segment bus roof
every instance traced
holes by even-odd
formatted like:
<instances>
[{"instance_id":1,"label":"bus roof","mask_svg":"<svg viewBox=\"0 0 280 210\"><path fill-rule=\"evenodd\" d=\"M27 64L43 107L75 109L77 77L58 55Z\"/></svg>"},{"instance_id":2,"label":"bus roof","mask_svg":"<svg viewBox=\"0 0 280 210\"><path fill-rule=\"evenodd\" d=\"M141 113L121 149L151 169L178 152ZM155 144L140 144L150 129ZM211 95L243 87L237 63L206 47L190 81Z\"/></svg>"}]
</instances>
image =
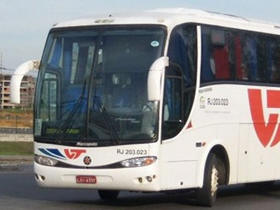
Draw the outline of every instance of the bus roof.
<instances>
[{"instance_id":1,"label":"bus roof","mask_svg":"<svg viewBox=\"0 0 280 210\"><path fill-rule=\"evenodd\" d=\"M249 19L233 15L207 11L194 9L180 8L164 8L162 9L155 9L133 14L125 13L101 15L89 18L79 19L55 24L53 28L61 28L74 27L89 26L112 25L118 25L141 24L154 24L165 25L169 30L178 25L185 23L196 23L234 28L245 30L262 32L272 34L280 34L280 25L257 20Z\"/></svg>"}]
</instances>

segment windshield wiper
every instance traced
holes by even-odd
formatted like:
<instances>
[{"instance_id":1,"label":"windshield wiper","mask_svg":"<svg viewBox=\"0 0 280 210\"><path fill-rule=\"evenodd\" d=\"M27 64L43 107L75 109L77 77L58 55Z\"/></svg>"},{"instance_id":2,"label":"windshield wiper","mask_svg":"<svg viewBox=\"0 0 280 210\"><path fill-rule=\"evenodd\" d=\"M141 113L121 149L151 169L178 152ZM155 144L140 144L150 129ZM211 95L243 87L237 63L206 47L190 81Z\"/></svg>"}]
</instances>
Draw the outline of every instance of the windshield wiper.
<instances>
[{"instance_id":1,"label":"windshield wiper","mask_svg":"<svg viewBox=\"0 0 280 210\"><path fill-rule=\"evenodd\" d=\"M75 105L74 106L71 110L66 118L58 128L55 134L55 136L59 138L59 139L63 138L67 131L67 130L72 129L73 125L77 118L75 118L75 117L78 112L81 107L82 109L82 103L85 98L84 98L86 87L86 78L83 83L82 92L76 101Z\"/></svg>"},{"instance_id":2,"label":"windshield wiper","mask_svg":"<svg viewBox=\"0 0 280 210\"><path fill-rule=\"evenodd\" d=\"M94 101L92 105L94 110L94 106L97 105L97 107L99 110L103 119L103 120L107 126L108 130L109 129L112 140L114 140L117 145L121 144L120 143L120 138L111 118L110 114L107 111L103 104L97 100L96 101L96 96L94 96Z\"/></svg>"}]
</instances>

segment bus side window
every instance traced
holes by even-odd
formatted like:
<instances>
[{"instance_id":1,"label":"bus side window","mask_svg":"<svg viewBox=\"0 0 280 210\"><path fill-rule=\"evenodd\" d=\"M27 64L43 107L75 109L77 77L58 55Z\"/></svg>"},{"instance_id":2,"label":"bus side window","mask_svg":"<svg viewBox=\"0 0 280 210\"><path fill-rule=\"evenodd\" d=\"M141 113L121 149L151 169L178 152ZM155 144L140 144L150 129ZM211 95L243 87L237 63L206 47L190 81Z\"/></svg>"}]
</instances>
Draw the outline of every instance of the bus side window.
<instances>
[{"instance_id":1,"label":"bus side window","mask_svg":"<svg viewBox=\"0 0 280 210\"><path fill-rule=\"evenodd\" d=\"M279 81L280 77L277 76L277 72L275 68L275 60L273 54L275 54L274 49L275 49L274 45L275 41L265 35L260 34L256 35L247 33L243 37L242 35L243 40L242 53L243 51L242 62L243 60L242 68L244 73L248 75L248 80L254 82L275 82ZM247 80L246 76L241 78L237 78L243 80Z\"/></svg>"},{"instance_id":2,"label":"bus side window","mask_svg":"<svg viewBox=\"0 0 280 210\"><path fill-rule=\"evenodd\" d=\"M235 57L234 62L235 60L235 66L236 78L239 80L247 80L248 78L248 77L247 73L243 67L242 50L241 39L239 34L236 34L234 38L234 51Z\"/></svg>"},{"instance_id":3,"label":"bus side window","mask_svg":"<svg viewBox=\"0 0 280 210\"><path fill-rule=\"evenodd\" d=\"M229 47L226 38L226 32L221 30L212 30L211 33L211 37L213 52L212 56L215 64L215 78L218 80L226 80L230 79L230 75L229 54Z\"/></svg>"},{"instance_id":4,"label":"bus side window","mask_svg":"<svg viewBox=\"0 0 280 210\"><path fill-rule=\"evenodd\" d=\"M226 30L213 28L209 27L202 27L202 63L201 82L203 83L210 82L218 80L228 80L232 78L234 74L232 66L230 59L232 55L229 39L228 37L230 33Z\"/></svg>"},{"instance_id":5,"label":"bus side window","mask_svg":"<svg viewBox=\"0 0 280 210\"><path fill-rule=\"evenodd\" d=\"M268 58L266 50L267 45L267 41L265 37L261 35L258 35L257 38L257 71L258 69L257 76L257 81L264 82L268 82L268 78L267 74L269 73L268 60Z\"/></svg>"},{"instance_id":6,"label":"bus side window","mask_svg":"<svg viewBox=\"0 0 280 210\"><path fill-rule=\"evenodd\" d=\"M182 26L175 29L172 33L169 46L168 53L169 58L172 63L177 65L181 70L183 81L183 111L184 109L183 117L183 122L185 122L189 115L193 102L196 83L197 63L197 39L196 26L190 25Z\"/></svg>"},{"instance_id":7,"label":"bus side window","mask_svg":"<svg viewBox=\"0 0 280 210\"><path fill-rule=\"evenodd\" d=\"M168 51L168 55L170 62L170 67L166 71L165 89L164 96L163 132L162 134L164 139L170 138L178 134L183 127L189 116L192 106L194 99L196 83L197 63L197 40L196 25L188 25L183 26L179 26L175 28L171 35L170 40Z\"/></svg>"},{"instance_id":8,"label":"bus side window","mask_svg":"<svg viewBox=\"0 0 280 210\"><path fill-rule=\"evenodd\" d=\"M214 81L215 75L215 66L214 61L212 55L212 46L210 38L210 31L208 27L204 27L206 28L202 28L202 66L201 79L203 83L205 82L209 82Z\"/></svg>"},{"instance_id":9,"label":"bus side window","mask_svg":"<svg viewBox=\"0 0 280 210\"><path fill-rule=\"evenodd\" d=\"M212 82L222 80L257 82L280 83L280 42L278 36L267 36L269 35L253 32L244 32L232 29L208 26L202 26L202 45L201 78L201 83Z\"/></svg>"},{"instance_id":10,"label":"bus side window","mask_svg":"<svg viewBox=\"0 0 280 210\"><path fill-rule=\"evenodd\" d=\"M182 111L183 105L183 94L182 90L183 86L182 72L180 68L173 64L171 64L169 68L166 71L166 75L164 91L164 99L163 103L164 109L163 114L162 137L164 139L172 138L173 137L179 133L183 127L183 109Z\"/></svg>"},{"instance_id":11,"label":"bus side window","mask_svg":"<svg viewBox=\"0 0 280 210\"><path fill-rule=\"evenodd\" d=\"M190 66L188 56L188 51L187 40L185 40L185 38L183 34L183 30L180 28L176 30L172 35L169 47L168 54L169 57L172 62L177 64L181 67L184 72L184 78L186 86L190 86L192 82L191 79L191 74L189 66Z\"/></svg>"},{"instance_id":12,"label":"bus side window","mask_svg":"<svg viewBox=\"0 0 280 210\"><path fill-rule=\"evenodd\" d=\"M181 110L182 112L181 99L181 79L177 78L173 78L169 77L171 78L167 78L165 83L164 110L164 120L165 122L172 121L176 121L178 122L182 120L182 115Z\"/></svg>"},{"instance_id":13,"label":"bus side window","mask_svg":"<svg viewBox=\"0 0 280 210\"><path fill-rule=\"evenodd\" d=\"M268 82L273 82L272 78L273 68L273 55L274 45L274 41L271 39L267 39L266 41L266 45L265 49L267 61L266 64L267 62L267 68L266 77Z\"/></svg>"},{"instance_id":14,"label":"bus side window","mask_svg":"<svg viewBox=\"0 0 280 210\"><path fill-rule=\"evenodd\" d=\"M236 61L236 76L237 80L256 82L270 82L272 68L271 61L272 63L271 55L269 56L271 49L271 44L269 40L264 36L259 34L257 35L249 33L239 33L235 39Z\"/></svg>"},{"instance_id":15,"label":"bus side window","mask_svg":"<svg viewBox=\"0 0 280 210\"><path fill-rule=\"evenodd\" d=\"M272 81L276 83L280 83L280 43L279 42L275 43L276 46L274 48L273 53L274 57L273 55L273 60L272 64L273 62L272 75Z\"/></svg>"},{"instance_id":16,"label":"bus side window","mask_svg":"<svg viewBox=\"0 0 280 210\"><path fill-rule=\"evenodd\" d=\"M248 79L251 81L258 81L259 79L258 72L257 53L257 42L256 37L247 35L245 39L243 51L244 61L244 66L246 70L244 71L248 71Z\"/></svg>"}]
</instances>

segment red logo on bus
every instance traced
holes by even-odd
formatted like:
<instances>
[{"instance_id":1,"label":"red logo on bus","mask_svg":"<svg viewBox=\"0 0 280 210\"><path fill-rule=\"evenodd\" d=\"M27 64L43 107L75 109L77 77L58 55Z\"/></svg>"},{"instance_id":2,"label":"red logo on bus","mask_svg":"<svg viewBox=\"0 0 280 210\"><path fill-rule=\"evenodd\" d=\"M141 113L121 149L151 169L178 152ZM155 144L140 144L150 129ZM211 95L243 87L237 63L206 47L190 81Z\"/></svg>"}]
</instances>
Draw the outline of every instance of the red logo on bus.
<instances>
[{"instance_id":1,"label":"red logo on bus","mask_svg":"<svg viewBox=\"0 0 280 210\"><path fill-rule=\"evenodd\" d=\"M71 159L75 159L79 158L81 154L86 153L86 150L82 149L64 149L65 154L67 157L67 158Z\"/></svg>"},{"instance_id":2,"label":"red logo on bus","mask_svg":"<svg viewBox=\"0 0 280 210\"><path fill-rule=\"evenodd\" d=\"M280 125L278 122L277 124L279 115L276 113L270 113L268 118L268 122L265 121L264 111L264 107L262 101L262 91L259 89L249 89L248 92L250 107L251 114L254 125L255 130L258 137L260 141L264 147L268 146L271 140L274 139L270 145L272 147L276 145L276 144L280 142ZM280 91L272 90L267 90L266 98L267 102L267 108L280 108ZM276 129L276 133L274 137L273 139L273 135L273 134Z\"/></svg>"}]
</instances>

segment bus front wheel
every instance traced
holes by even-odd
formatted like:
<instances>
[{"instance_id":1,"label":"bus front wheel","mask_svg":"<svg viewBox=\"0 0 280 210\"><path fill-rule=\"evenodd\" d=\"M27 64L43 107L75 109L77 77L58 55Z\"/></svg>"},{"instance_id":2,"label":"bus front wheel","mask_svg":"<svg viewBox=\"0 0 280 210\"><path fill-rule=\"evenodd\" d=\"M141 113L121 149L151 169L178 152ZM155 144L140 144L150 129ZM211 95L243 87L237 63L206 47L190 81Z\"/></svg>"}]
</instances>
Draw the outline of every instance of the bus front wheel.
<instances>
[{"instance_id":1,"label":"bus front wheel","mask_svg":"<svg viewBox=\"0 0 280 210\"><path fill-rule=\"evenodd\" d=\"M208 158L206 164L204 175L203 187L198 189L197 190L197 200L199 205L212 207L216 200L216 198L217 192L219 184L219 177L223 174L220 174L221 170L219 170L221 167L220 162L217 158L215 154L211 153Z\"/></svg>"},{"instance_id":2,"label":"bus front wheel","mask_svg":"<svg viewBox=\"0 0 280 210\"><path fill-rule=\"evenodd\" d=\"M112 201L117 199L120 191L114 190L98 190L99 197L103 200L106 201Z\"/></svg>"}]
</instances>

